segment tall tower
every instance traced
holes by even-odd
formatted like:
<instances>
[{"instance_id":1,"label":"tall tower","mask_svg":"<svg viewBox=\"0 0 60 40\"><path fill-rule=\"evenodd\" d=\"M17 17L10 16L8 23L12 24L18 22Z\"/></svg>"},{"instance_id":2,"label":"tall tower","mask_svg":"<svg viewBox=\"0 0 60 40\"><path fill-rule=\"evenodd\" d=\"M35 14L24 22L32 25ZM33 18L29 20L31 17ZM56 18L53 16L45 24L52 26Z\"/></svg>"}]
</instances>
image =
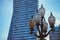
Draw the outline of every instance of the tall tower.
<instances>
[{"instance_id":1,"label":"tall tower","mask_svg":"<svg viewBox=\"0 0 60 40\"><path fill-rule=\"evenodd\" d=\"M55 27L55 29L54 27L55 31L50 33L49 36L50 36L50 40L60 40L60 27Z\"/></svg>"},{"instance_id":2,"label":"tall tower","mask_svg":"<svg viewBox=\"0 0 60 40\"><path fill-rule=\"evenodd\" d=\"M36 12L38 8L38 0L13 0L13 14L10 27L9 31L8 38L7 40L36 40L36 37L31 35L31 34L28 33L30 32L29 25L29 21L31 18L32 15L33 17Z\"/></svg>"}]
</instances>

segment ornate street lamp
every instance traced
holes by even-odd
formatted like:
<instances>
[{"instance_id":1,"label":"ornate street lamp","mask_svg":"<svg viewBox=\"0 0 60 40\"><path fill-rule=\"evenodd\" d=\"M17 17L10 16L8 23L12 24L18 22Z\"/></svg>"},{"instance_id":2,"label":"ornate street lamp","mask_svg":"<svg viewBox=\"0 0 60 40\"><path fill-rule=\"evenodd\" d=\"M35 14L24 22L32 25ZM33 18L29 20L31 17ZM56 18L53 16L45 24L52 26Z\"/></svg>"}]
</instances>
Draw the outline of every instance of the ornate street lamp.
<instances>
[{"instance_id":1,"label":"ornate street lamp","mask_svg":"<svg viewBox=\"0 0 60 40\"><path fill-rule=\"evenodd\" d=\"M49 33L54 30L53 27L54 29L55 22L55 18L52 14L52 11L50 17L49 16L48 21L50 25L51 30L48 32L47 33L48 24L45 20L44 16L45 14L45 8L44 10L43 5L40 6L42 7L38 10L38 14L37 12L36 14L29 22L30 30L31 32L30 33L35 35L37 37L41 39L39 40L44 40L45 37L48 36ZM33 33L34 29L35 25L39 33L39 37L34 31Z\"/></svg>"}]
</instances>

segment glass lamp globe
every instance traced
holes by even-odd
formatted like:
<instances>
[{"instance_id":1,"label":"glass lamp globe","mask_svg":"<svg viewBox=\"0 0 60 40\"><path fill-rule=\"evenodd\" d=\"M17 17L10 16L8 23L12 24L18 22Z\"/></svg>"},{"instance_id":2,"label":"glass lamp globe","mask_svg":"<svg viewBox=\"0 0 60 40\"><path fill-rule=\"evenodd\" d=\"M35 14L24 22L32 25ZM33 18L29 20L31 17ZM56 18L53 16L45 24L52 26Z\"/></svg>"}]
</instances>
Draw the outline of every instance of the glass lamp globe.
<instances>
[{"instance_id":1,"label":"glass lamp globe","mask_svg":"<svg viewBox=\"0 0 60 40\"><path fill-rule=\"evenodd\" d=\"M43 21L43 31L46 32L47 32L48 24L46 21Z\"/></svg>"},{"instance_id":2,"label":"glass lamp globe","mask_svg":"<svg viewBox=\"0 0 60 40\"><path fill-rule=\"evenodd\" d=\"M33 18L34 22L36 23L40 23L41 21L41 14L40 16L37 12Z\"/></svg>"},{"instance_id":3,"label":"glass lamp globe","mask_svg":"<svg viewBox=\"0 0 60 40\"><path fill-rule=\"evenodd\" d=\"M31 19L29 22L30 30L33 31L34 29L34 21Z\"/></svg>"},{"instance_id":4,"label":"glass lamp globe","mask_svg":"<svg viewBox=\"0 0 60 40\"><path fill-rule=\"evenodd\" d=\"M45 14L45 8L44 10L43 5L41 5L41 7L38 11L39 13L39 15L40 13L43 18Z\"/></svg>"},{"instance_id":5,"label":"glass lamp globe","mask_svg":"<svg viewBox=\"0 0 60 40\"><path fill-rule=\"evenodd\" d=\"M52 14L52 11L51 14L49 18L48 17L48 21L49 23L51 28L53 28L55 24L55 18Z\"/></svg>"}]
</instances>

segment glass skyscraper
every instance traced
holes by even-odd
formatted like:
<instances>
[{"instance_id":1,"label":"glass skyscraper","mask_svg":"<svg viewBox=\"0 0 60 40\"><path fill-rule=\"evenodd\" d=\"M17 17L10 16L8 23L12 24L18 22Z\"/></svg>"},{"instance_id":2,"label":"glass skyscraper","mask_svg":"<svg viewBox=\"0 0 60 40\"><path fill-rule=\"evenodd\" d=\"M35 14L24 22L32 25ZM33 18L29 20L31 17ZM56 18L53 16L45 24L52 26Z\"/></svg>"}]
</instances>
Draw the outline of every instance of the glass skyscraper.
<instances>
[{"instance_id":1,"label":"glass skyscraper","mask_svg":"<svg viewBox=\"0 0 60 40\"><path fill-rule=\"evenodd\" d=\"M9 31L8 38L7 40L36 40L36 37L31 35L31 34L28 33L30 32L29 25L29 21L31 18L31 16L35 16L33 15L37 12L38 6L38 0L13 0L13 13L10 27Z\"/></svg>"},{"instance_id":2,"label":"glass skyscraper","mask_svg":"<svg viewBox=\"0 0 60 40\"><path fill-rule=\"evenodd\" d=\"M49 35L50 39L51 40L60 40L60 27L55 27L55 31L50 33Z\"/></svg>"}]
</instances>

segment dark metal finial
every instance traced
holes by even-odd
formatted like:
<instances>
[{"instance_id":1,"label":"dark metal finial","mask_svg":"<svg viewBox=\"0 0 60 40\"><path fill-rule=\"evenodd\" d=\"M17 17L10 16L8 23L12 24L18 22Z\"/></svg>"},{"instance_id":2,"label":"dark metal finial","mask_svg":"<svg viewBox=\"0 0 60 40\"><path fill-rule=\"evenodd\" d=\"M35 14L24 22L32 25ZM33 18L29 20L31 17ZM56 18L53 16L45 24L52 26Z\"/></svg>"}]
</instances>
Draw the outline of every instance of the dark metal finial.
<instances>
[{"instance_id":1,"label":"dark metal finial","mask_svg":"<svg viewBox=\"0 0 60 40\"><path fill-rule=\"evenodd\" d=\"M51 17L53 15L51 11Z\"/></svg>"},{"instance_id":2,"label":"dark metal finial","mask_svg":"<svg viewBox=\"0 0 60 40\"><path fill-rule=\"evenodd\" d=\"M43 4L41 4L41 8L43 8Z\"/></svg>"}]
</instances>

